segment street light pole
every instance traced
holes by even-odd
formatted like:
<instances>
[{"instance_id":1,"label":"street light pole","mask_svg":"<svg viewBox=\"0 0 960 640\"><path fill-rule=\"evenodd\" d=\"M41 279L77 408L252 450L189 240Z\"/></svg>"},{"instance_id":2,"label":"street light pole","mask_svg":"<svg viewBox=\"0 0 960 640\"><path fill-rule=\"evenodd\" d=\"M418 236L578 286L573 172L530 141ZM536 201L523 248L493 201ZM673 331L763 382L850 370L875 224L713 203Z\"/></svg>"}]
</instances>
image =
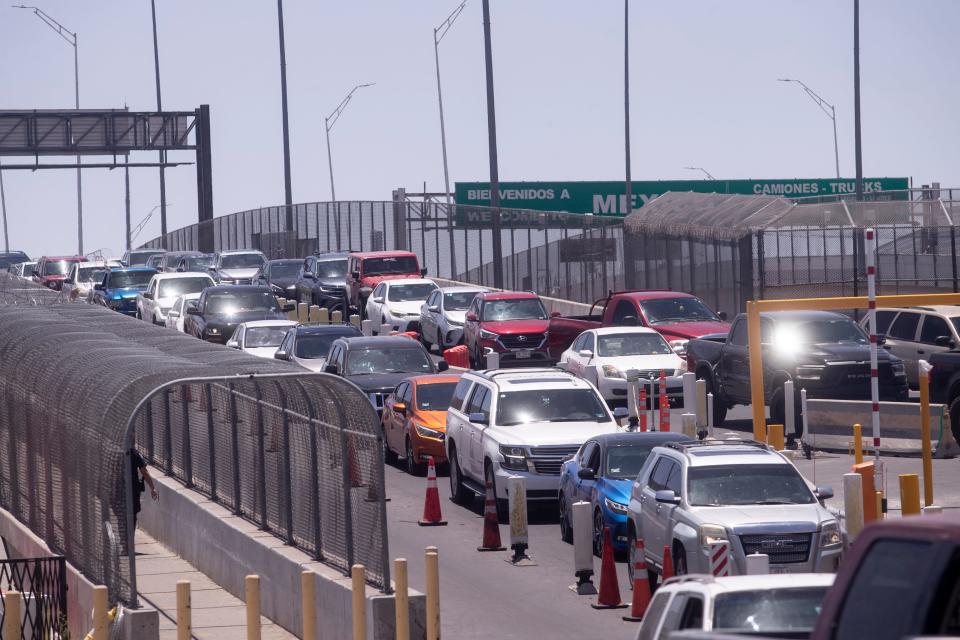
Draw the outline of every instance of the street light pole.
<instances>
[{"instance_id":1,"label":"street light pole","mask_svg":"<svg viewBox=\"0 0 960 640\"><path fill-rule=\"evenodd\" d=\"M703 172L707 179L712 180L716 180L716 178L712 175L705 169L701 167L687 166L683 168L687 170L698 171Z\"/></svg>"},{"instance_id":2,"label":"street light pole","mask_svg":"<svg viewBox=\"0 0 960 640\"><path fill-rule=\"evenodd\" d=\"M624 113L625 125L625 186L626 216L633 212L632 195L631 161L630 140L630 101L629 78L629 17L628 0L624 0L624 89L625 109Z\"/></svg>"},{"instance_id":3,"label":"street light pole","mask_svg":"<svg viewBox=\"0 0 960 640\"><path fill-rule=\"evenodd\" d=\"M14 8L29 9L42 21L59 35L65 41L74 48L75 96L75 109L79 109L78 39L77 33L69 31L61 24L36 6L13 5ZM77 196L78 236L78 255L83 255L83 226L82 189L81 156L77 155L76 159L77 167Z\"/></svg>"},{"instance_id":4,"label":"street light pole","mask_svg":"<svg viewBox=\"0 0 960 640\"><path fill-rule=\"evenodd\" d=\"M859 47L859 0L854 0L854 91L855 147L856 180L855 187L857 202L863 199L863 180L861 134L860 76Z\"/></svg>"},{"instance_id":5,"label":"street light pole","mask_svg":"<svg viewBox=\"0 0 960 640\"><path fill-rule=\"evenodd\" d=\"M0 212L2 212L3 225L4 229L4 240L5 252L9 252L9 242L8 223L3 178L3 171L1 166L0 169Z\"/></svg>"},{"instance_id":6,"label":"street light pole","mask_svg":"<svg viewBox=\"0 0 960 640\"><path fill-rule=\"evenodd\" d=\"M158 47L158 36L156 15L155 0L151 0L152 29L153 33L153 43L155 66L155 81L158 113L162 111L161 82ZM167 209L166 196L165 173L166 152L162 150L158 152L160 162L159 173L160 207L161 236L167 235ZM127 222L128 231L127 236L129 250L129 218Z\"/></svg>"},{"instance_id":7,"label":"street light pole","mask_svg":"<svg viewBox=\"0 0 960 640\"><path fill-rule=\"evenodd\" d=\"M331 201L336 201L332 162L332 156L330 142L330 132L338 119L342 114L353 95L358 89L372 86L376 83L366 83L357 85L345 96L330 115L325 118L326 141L330 179L331 193Z\"/></svg>"},{"instance_id":8,"label":"street light pole","mask_svg":"<svg viewBox=\"0 0 960 640\"><path fill-rule=\"evenodd\" d=\"M490 174L490 204L493 209L492 232L492 242L494 281L494 288L503 289L503 259L501 229L501 219L499 185L494 90L489 0L482 0L484 36L486 91L488 130L488 139Z\"/></svg>"},{"instance_id":9,"label":"street light pole","mask_svg":"<svg viewBox=\"0 0 960 640\"><path fill-rule=\"evenodd\" d=\"M779 81L788 83L793 82L801 86L805 92L832 121L833 125L835 160L836 176L839 181L840 175L838 149L838 144L836 124L835 106L825 100L803 82L797 79L785 78L780 78Z\"/></svg>"},{"instance_id":10,"label":"street light pole","mask_svg":"<svg viewBox=\"0 0 960 640\"><path fill-rule=\"evenodd\" d=\"M278 16L281 88L283 152L285 198L286 212L286 226L288 231L292 230L293 224L291 166L289 144L288 110L285 47L283 5L282 0L278 0Z\"/></svg>"}]
</instances>

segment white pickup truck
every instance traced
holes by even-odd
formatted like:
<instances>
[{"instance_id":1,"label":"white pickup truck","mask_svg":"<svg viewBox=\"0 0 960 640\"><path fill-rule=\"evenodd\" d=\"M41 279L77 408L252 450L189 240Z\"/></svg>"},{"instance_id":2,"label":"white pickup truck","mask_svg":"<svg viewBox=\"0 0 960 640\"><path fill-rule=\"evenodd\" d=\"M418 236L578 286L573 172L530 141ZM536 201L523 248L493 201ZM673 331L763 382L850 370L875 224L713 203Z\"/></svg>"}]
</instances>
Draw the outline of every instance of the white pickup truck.
<instances>
[{"instance_id":1,"label":"white pickup truck","mask_svg":"<svg viewBox=\"0 0 960 640\"><path fill-rule=\"evenodd\" d=\"M464 373L454 392L447 415L446 432L446 451L450 466L451 499L461 504L484 491L487 480L492 483L501 519L506 514L507 477L524 476L527 501L548 501L557 499L562 461L577 451L584 441L598 435L618 431L619 425L594 386L588 382L558 369L521 369L515 370L472 371Z\"/></svg>"},{"instance_id":2,"label":"white pickup truck","mask_svg":"<svg viewBox=\"0 0 960 640\"><path fill-rule=\"evenodd\" d=\"M204 289L215 285L212 277L206 273L194 272L176 272L174 273L159 273L153 276L146 289L137 296L137 309L136 314L138 318L160 325L166 325L166 315L179 297L186 294L199 293Z\"/></svg>"}]
</instances>

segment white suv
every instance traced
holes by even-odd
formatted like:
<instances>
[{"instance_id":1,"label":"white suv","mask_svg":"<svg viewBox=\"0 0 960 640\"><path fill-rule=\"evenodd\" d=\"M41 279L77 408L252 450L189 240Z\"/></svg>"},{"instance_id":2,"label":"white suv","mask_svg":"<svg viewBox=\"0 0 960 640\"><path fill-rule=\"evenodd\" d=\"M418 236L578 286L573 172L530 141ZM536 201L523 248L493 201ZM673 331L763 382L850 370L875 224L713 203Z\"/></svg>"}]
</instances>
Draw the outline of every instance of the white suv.
<instances>
[{"instance_id":1,"label":"white suv","mask_svg":"<svg viewBox=\"0 0 960 640\"><path fill-rule=\"evenodd\" d=\"M159 273L153 276L148 285L146 290L138 294L136 302L137 309L136 314L138 318L159 325L165 325L167 314L180 296L202 292L205 288L215 286L214 282L210 275L199 272L175 272L171 273Z\"/></svg>"},{"instance_id":2,"label":"white suv","mask_svg":"<svg viewBox=\"0 0 960 640\"><path fill-rule=\"evenodd\" d=\"M653 449L633 484L628 510L627 534L630 550L634 550L636 538L643 538L648 571L661 572L664 548L670 549L676 574L710 573L710 543L721 540L729 541L731 575L745 574L745 555L756 553L769 555L770 573L833 572L837 569L842 548L842 534L837 517L822 505L822 501L834 496L831 488L812 488L787 458L763 444L751 441L708 439L696 442L671 442ZM633 562L627 566L632 575Z\"/></svg>"},{"instance_id":3,"label":"white suv","mask_svg":"<svg viewBox=\"0 0 960 640\"><path fill-rule=\"evenodd\" d=\"M446 451L450 466L451 499L463 505L476 494L483 494L486 480L492 481L501 518L506 513L507 477L524 476L528 501L557 500L561 466L564 459L574 454L587 439L598 435L618 431L618 424L593 385L566 372L552 369L469 371L464 373L454 392L447 415L446 430Z\"/></svg>"}]
</instances>

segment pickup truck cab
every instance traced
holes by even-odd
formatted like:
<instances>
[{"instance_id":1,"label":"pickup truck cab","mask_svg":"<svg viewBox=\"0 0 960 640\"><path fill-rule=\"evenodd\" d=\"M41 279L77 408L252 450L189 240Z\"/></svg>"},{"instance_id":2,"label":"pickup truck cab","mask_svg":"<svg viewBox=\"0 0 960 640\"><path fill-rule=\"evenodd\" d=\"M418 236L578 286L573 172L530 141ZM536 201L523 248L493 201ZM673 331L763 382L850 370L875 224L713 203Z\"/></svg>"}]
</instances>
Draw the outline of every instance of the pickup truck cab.
<instances>
[{"instance_id":1,"label":"pickup truck cab","mask_svg":"<svg viewBox=\"0 0 960 640\"><path fill-rule=\"evenodd\" d=\"M407 278L419 278L426 275L426 269L421 269L416 254L405 251L381 251L377 252L350 253L348 259L346 282L347 296L351 307L357 309L358 313L364 313L367 301L376 286L385 280Z\"/></svg>"},{"instance_id":2,"label":"pickup truck cab","mask_svg":"<svg viewBox=\"0 0 960 640\"><path fill-rule=\"evenodd\" d=\"M98 304L128 316L134 316L136 312L136 304L138 296L146 289L148 283L156 273L154 269L143 267L128 267L116 269L110 269L103 276L101 282L95 284L91 300L93 304Z\"/></svg>"},{"instance_id":3,"label":"pickup truck cab","mask_svg":"<svg viewBox=\"0 0 960 640\"><path fill-rule=\"evenodd\" d=\"M346 281L348 258L349 254L340 252L315 253L306 257L296 283L296 300L311 305L317 305L330 311L339 310L343 313L347 306Z\"/></svg>"},{"instance_id":4,"label":"pickup truck cab","mask_svg":"<svg viewBox=\"0 0 960 640\"><path fill-rule=\"evenodd\" d=\"M617 423L595 388L587 382L559 370L549 369L469 371L462 376L454 392L446 417L446 452L450 467L451 500L464 505L475 495L484 494L486 481L492 484L501 518L506 514L507 477L517 475L525 477L527 502L557 501L562 461L577 452L585 441L592 437L618 431Z\"/></svg>"},{"instance_id":5,"label":"pickup truck cab","mask_svg":"<svg viewBox=\"0 0 960 640\"><path fill-rule=\"evenodd\" d=\"M466 313L463 334L463 343L467 348L472 366L477 369L485 367L485 354L488 349L500 354L500 367L523 365L548 365L554 362L548 350L549 322L545 308L536 293L528 292L498 291L481 293L475 296Z\"/></svg>"},{"instance_id":6,"label":"pickup truck cab","mask_svg":"<svg viewBox=\"0 0 960 640\"><path fill-rule=\"evenodd\" d=\"M40 285L56 291L60 291L73 263L78 263L86 260L80 256L43 256L38 260L33 272L33 281Z\"/></svg>"},{"instance_id":7,"label":"pickup truck cab","mask_svg":"<svg viewBox=\"0 0 960 640\"><path fill-rule=\"evenodd\" d=\"M947 351L937 352L930 355L928 361L932 368L930 372L930 392L931 402L948 405L950 423L954 437L960 442L960 351L954 349Z\"/></svg>"},{"instance_id":8,"label":"pickup truck cab","mask_svg":"<svg viewBox=\"0 0 960 640\"><path fill-rule=\"evenodd\" d=\"M808 398L870 400L870 360L868 335L847 315L825 311L784 311L760 313L764 376L764 395L773 422L783 424L785 413L784 382L792 380L795 386L795 415L800 416L800 389L807 389ZM750 360L746 314L739 314L726 338L694 339L687 344L688 369L706 381L708 392L714 393L714 425L722 425L729 407L751 404ZM904 362L884 349L879 349L878 362L880 400L905 401L909 398Z\"/></svg>"},{"instance_id":9,"label":"pickup truck cab","mask_svg":"<svg viewBox=\"0 0 960 640\"><path fill-rule=\"evenodd\" d=\"M589 314L582 316L563 316L555 312L550 319L550 353L556 360L583 331L600 327L619 326L639 326L650 327L663 335L674 349L682 355L685 344L690 339L712 334L728 331L729 327L724 313L717 314L698 298L690 294L672 291L612 291L608 296L593 303Z\"/></svg>"}]
</instances>

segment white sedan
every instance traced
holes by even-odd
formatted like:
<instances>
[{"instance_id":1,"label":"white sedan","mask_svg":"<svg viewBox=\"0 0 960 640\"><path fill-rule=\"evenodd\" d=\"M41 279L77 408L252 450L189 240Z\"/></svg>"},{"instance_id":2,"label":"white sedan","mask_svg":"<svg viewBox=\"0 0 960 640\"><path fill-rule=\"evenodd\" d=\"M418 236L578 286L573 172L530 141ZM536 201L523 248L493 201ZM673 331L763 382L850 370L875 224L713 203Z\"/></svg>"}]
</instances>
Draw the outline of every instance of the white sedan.
<instances>
[{"instance_id":1,"label":"white sedan","mask_svg":"<svg viewBox=\"0 0 960 640\"><path fill-rule=\"evenodd\" d=\"M420 309L420 330L423 341L428 347L436 343L440 352L459 343L462 338L466 311L472 302L475 296L489 290L477 287L458 286L454 287L445 287L432 292Z\"/></svg>"},{"instance_id":2,"label":"white sedan","mask_svg":"<svg viewBox=\"0 0 960 640\"><path fill-rule=\"evenodd\" d=\"M638 370L641 379L658 379L661 371L666 372L668 396L672 397L682 395L682 382L679 376L686 372L686 363L657 331L643 327L626 327L621 326L594 329L586 331L576 338L570 348L561 354L558 366L594 384L607 402L625 402L627 398L627 371Z\"/></svg>"},{"instance_id":3,"label":"white sedan","mask_svg":"<svg viewBox=\"0 0 960 640\"><path fill-rule=\"evenodd\" d=\"M252 321L239 324L226 346L236 349L257 357L272 359L280 346L289 329L297 325L297 321L283 320L265 320L261 321Z\"/></svg>"},{"instance_id":4,"label":"white sedan","mask_svg":"<svg viewBox=\"0 0 960 640\"><path fill-rule=\"evenodd\" d=\"M167 314L165 320L165 327L184 333L184 321L186 314L186 309L195 303L200 297L200 292L181 295L177 298L170 310Z\"/></svg>"},{"instance_id":5,"label":"white sedan","mask_svg":"<svg viewBox=\"0 0 960 640\"><path fill-rule=\"evenodd\" d=\"M384 281L377 285L367 300L366 309L366 317L373 321L373 331L378 334L383 323L390 325L392 331L419 331L420 327L421 307L428 297L439 288L433 281L425 278L404 278Z\"/></svg>"}]
</instances>

